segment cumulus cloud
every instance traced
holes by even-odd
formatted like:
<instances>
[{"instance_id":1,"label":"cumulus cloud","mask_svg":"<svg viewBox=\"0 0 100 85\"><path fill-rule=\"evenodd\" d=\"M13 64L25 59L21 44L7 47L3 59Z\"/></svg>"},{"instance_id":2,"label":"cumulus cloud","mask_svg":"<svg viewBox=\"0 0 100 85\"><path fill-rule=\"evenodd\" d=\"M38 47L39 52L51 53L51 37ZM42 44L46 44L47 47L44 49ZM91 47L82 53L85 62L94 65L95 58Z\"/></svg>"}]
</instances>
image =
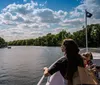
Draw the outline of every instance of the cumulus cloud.
<instances>
[{"instance_id":1,"label":"cumulus cloud","mask_svg":"<svg viewBox=\"0 0 100 85\"><path fill-rule=\"evenodd\" d=\"M52 30L53 35L54 34L56 34L63 30L67 30L63 27L58 27Z\"/></svg>"},{"instance_id":2,"label":"cumulus cloud","mask_svg":"<svg viewBox=\"0 0 100 85\"><path fill-rule=\"evenodd\" d=\"M48 8L43 8L45 9L38 9L33 12L34 17L35 15L39 16L37 17L40 18L41 22L46 23L58 23L62 21L62 17L63 19L67 14L67 12L61 11L61 10L57 12L52 10Z\"/></svg>"},{"instance_id":3,"label":"cumulus cloud","mask_svg":"<svg viewBox=\"0 0 100 85\"><path fill-rule=\"evenodd\" d=\"M2 14L0 14L2 17L3 15L4 20L8 20L20 22L33 23L34 21L34 23L38 22L47 23L57 23L61 22L62 18L64 18L67 14L68 13L61 10L57 11L54 11L48 8L44 8L40 9L41 8L34 8L39 5L38 4L33 2L32 0L31 3L27 3L23 5L24 4L14 4L16 3L8 5L7 7L2 10Z\"/></svg>"},{"instance_id":4,"label":"cumulus cloud","mask_svg":"<svg viewBox=\"0 0 100 85\"><path fill-rule=\"evenodd\" d=\"M84 19L80 18L76 18L74 19L66 19L61 23L60 24L62 27L63 29L65 27L69 29L76 28L79 30L84 24ZM76 29L76 31L77 31L77 30ZM71 32L72 32L72 31L71 30Z\"/></svg>"},{"instance_id":5,"label":"cumulus cloud","mask_svg":"<svg viewBox=\"0 0 100 85\"><path fill-rule=\"evenodd\" d=\"M83 20L82 21L78 19L76 19L77 17L85 19L84 18L85 11L83 10L88 9L86 10L94 15L90 18L88 18L88 20L87 24L93 24L97 23L100 24L100 0L82 0L80 5L78 5L75 9L74 7L74 11L72 11L68 14L72 15L69 17L73 19L74 20L65 20L65 22L63 24L66 22L67 26L69 24L70 25L70 29L67 29L71 32L73 32L78 30L82 28L83 24L84 26L85 24Z\"/></svg>"},{"instance_id":6,"label":"cumulus cloud","mask_svg":"<svg viewBox=\"0 0 100 85\"><path fill-rule=\"evenodd\" d=\"M14 31L10 33L15 35L16 34L21 35L25 33L22 32L18 32Z\"/></svg>"},{"instance_id":7,"label":"cumulus cloud","mask_svg":"<svg viewBox=\"0 0 100 85\"><path fill-rule=\"evenodd\" d=\"M71 33L75 32L84 28L81 27L74 27L67 30L67 31Z\"/></svg>"},{"instance_id":8,"label":"cumulus cloud","mask_svg":"<svg viewBox=\"0 0 100 85\"><path fill-rule=\"evenodd\" d=\"M94 15L92 17L96 19L100 19L100 15L99 17L100 11L100 0L83 0L80 5L75 8L74 11L73 11L69 13L73 15L70 17L75 17L80 16L84 14L84 9L86 9Z\"/></svg>"},{"instance_id":9,"label":"cumulus cloud","mask_svg":"<svg viewBox=\"0 0 100 85\"><path fill-rule=\"evenodd\" d=\"M72 19L69 20L67 19L62 22L67 25L77 25L82 24L84 20L80 18L75 18L77 19Z\"/></svg>"},{"instance_id":10,"label":"cumulus cloud","mask_svg":"<svg viewBox=\"0 0 100 85\"><path fill-rule=\"evenodd\" d=\"M42 36L43 34L43 32L39 31L38 31L31 32L31 35L35 35Z\"/></svg>"},{"instance_id":11,"label":"cumulus cloud","mask_svg":"<svg viewBox=\"0 0 100 85\"><path fill-rule=\"evenodd\" d=\"M30 36L31 38L34 34L35 37L41 36L39 35L45 34L45 30L50 28L51 26L52 25L61 23L67 15L67 12L61 10L57 11L53 11L52 9L46 8L40 8L38 3L36 3L32 1L30 3L22 4L18 4L14 3L7 6L6 8L2 9L0 16L1 21L0 24L1 25L0 28L1 29L2 27L3 31L2 29L2 34L0 34L0 36L7 34L5 35L7 35L6 38L10 36L13 36L13 38L17 36L17 39L19 35L20 37L20 39L27 36L26 35L29 37ZM47 4L47 2L46 0L44 4ZM28 0L24 0L25 3ZM39 32L41 31L42 33Z\"/></svg>"},{"instance_id":12,"label":"cumulus cloud","mask_svg":"<svg viewBox=\"0 0 100 85\"><path fill-rule=\"evenodd\" d=\"M79 12L76 8L75 10L70 12L69 14L72 15L69 17L73 18L71 17L79 17L84 14L82 13L84 12Z\"/></svg>"},{"instance_id":13,"label":"cumulus cloud","mask_svg":"<svg viewBox=\"0 0 100 85\"><path fill-rule=\"evenodd\" d=\"M29 3L22 4L18 4L14 3L9 5L3 9L2 10L0 16L0 36L6 36L4 37L8 40L16 39L31 38L35 38L41 36L45 34L47 34L47 32L56 33L60 32L62 29L69 30L71 32L73 32L73 30L79 30L84 24L84 8L87 8L88 11L92 13L93 13L93 15L91 19L88 19L88 24L94 23L100 23L100 15L99 17L100 11L100 5L99 7L100 1L98 0L82 0L81 4L74 8L74 11L67 12L62 10L55 11L49 8L47 8L44 6L48 3L47 2L46 0L43 4L39 4L32 1ZM27 0L22 0L25 2L27 2ZM70 13L70 17L69 15Z\"/></svg>"}]
</instances>

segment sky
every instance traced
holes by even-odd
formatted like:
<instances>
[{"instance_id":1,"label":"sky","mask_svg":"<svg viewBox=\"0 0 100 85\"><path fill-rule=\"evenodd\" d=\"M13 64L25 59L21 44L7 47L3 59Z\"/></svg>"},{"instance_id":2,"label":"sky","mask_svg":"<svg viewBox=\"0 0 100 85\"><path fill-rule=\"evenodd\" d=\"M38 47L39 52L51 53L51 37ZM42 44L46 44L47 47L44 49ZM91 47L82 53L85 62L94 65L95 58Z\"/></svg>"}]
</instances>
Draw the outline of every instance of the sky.
<instances>
[{"instance_id":1,"label":"sky","mask_svg":"<svg viewBox=\"0 0 100 85\"><path fill-rule=\"evenodd\" d=\"M60 32L61 30L65 30L71 33L72 33L81 29L84 25L84 9L88 9L86 10L94 15L90 18L88 18L88 24L91 24L100 23L100 0L2 0L0 3L0 37L4 38L7 41L18 40L23 39L27 39L36 38L42 36L43 36L49 33L56 34Z\"/></svg>"}]
</instances>

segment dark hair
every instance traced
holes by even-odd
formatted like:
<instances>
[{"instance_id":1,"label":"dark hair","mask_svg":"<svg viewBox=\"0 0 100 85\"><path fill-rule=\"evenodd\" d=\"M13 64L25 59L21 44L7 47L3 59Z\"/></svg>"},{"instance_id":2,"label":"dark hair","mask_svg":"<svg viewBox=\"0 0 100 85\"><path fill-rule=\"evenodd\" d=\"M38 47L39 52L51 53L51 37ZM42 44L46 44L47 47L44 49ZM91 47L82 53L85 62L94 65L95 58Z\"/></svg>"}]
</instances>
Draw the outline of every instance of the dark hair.
<instances>
[{"instance_id":1,"label":"dark hair","mask_svg":"<svg viewBox=\"0 0 100 85\"><path fill-rule=\"evenodd\" d=\"M67 75L65 75L65 78L69 79L67 80L72 80L74 74L77 70L77 66L81 66L84 67L83 59L82 58L80 54L79 55L79 50L78 46L74 40L72 39L64 39L62 43L63 46L64 44L67 56L66 54L66 56L68 59L67 71Z\"/></svg>"},{"instance_id":2,"label":"dark hair","mask_svg":"<svg viewBox=\"0 0 100 85\"><path fill-rule=\"evenodd\" d=\"M64 45L66 49L66 53L69 54L78 54L79 50L78 46L74 40L72 39L64 39L62 43L62 45Z\"/></svg>"}]
</instances>

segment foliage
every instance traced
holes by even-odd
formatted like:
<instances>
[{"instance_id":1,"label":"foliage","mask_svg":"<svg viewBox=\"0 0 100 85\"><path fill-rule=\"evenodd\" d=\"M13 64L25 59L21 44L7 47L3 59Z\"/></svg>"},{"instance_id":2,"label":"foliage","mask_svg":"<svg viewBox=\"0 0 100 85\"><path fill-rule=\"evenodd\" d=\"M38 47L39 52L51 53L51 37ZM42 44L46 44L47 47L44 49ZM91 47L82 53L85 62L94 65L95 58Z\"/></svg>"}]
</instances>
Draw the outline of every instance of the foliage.
<instances>
[{"instance_id":1,"label":"foliage","mask_svg":"<svg viewBox=\"0 0 100 85\"><path fill-rule=\"evenodd\" d=\"M72 35L71 33L64 30L63 30L57 34L54 35L54 34L49 33L45 36L39 37L35 39L31 39L21 40L11 41L7 43L10 45L27 45L42 46L60 46L63 39L67 38L71 38L75 40L78 44L80 47L85 47L86 40L85 37L86 39L85 35L86 37L85 32L85 28L83 28L83 29L73 33ZM87 26L88 34L88 46L91 47L100 47L100 24L92 24Z\"/></svg>"},{"instance_id":2,"label":"foliage","mask_svg":"<svg viewBox=\"0 0 100 85\"><path fill-rule=\"evenodd\" d=\"M7 44L4 39L0 37L0 48L7 46Z\"/></svg>"}]
</instances>

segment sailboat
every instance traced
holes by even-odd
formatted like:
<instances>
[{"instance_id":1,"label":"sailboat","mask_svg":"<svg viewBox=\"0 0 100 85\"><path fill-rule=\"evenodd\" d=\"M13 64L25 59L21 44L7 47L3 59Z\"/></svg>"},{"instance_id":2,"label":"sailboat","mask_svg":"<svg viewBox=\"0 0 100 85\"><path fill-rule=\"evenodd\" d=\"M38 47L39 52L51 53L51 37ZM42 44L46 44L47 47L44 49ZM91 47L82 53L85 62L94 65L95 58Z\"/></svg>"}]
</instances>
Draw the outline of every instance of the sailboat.
<instances>
[{"instance_id":1,"label":"sailboat","mask_svg":"<svg viewBox=\"0 0 100 85\"><path fill-rule=\"evenodd\" d=\"M62 76L59 71L48 77L47 81L45 85L67 85L67 83L66 83L67 81L65 82L64 78ZM88 37L87 37L87 16L89 19L93 15L86 10L85 9L86 47L85 50L86 52L88 52ZM100 53L94 53L94 52L91 53L93 54L94 57L94 59L98 59L98 57L100 57ZM37 85L42 85L42 82L45 76L43 75ZM57 61L54 62L49 68L50 69L57 61L64 57L64 56L58 59ZM84 50L84 49L82 49L80 51ZM99 69L100 69L100 66L99 66ZM65 84L66 83L66 84Z\"/></svg>"}]
</instances>

